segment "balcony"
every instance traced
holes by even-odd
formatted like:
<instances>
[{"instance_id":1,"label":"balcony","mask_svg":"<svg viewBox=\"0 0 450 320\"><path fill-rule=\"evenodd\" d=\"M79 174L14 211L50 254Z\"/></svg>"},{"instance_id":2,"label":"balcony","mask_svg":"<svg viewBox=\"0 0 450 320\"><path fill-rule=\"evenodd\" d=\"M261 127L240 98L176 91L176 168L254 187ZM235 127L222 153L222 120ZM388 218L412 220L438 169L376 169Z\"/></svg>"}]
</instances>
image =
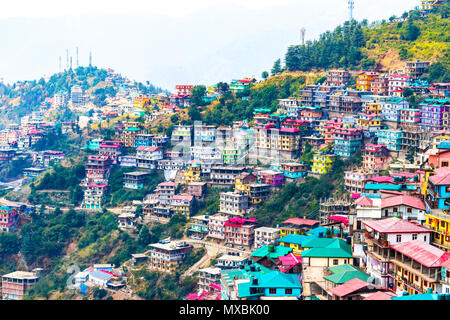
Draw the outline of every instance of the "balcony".
<instances>
[{"instance_id":1,"label":"balcony","mask_svg":"<svg viewBox=\"0 0 450 320\"><path fill-rule=\"evenodd\" d=\"M364 237L371 242L376 244L380 247L387 248L389 247L389 241L386 241L388 240L382 238L376 239L371 233L367 232L365 232Z\"/></svg>"}]
</instances>

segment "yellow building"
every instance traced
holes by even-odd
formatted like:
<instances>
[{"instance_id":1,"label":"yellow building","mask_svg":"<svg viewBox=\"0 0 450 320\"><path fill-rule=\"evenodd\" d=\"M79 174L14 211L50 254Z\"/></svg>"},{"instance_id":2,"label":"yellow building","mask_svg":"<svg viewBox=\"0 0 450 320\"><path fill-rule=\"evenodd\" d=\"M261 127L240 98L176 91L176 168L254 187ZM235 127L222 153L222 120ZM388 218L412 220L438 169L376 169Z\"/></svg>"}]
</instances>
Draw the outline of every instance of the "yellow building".
<instances>
[{"instance_id":1,"label":"yellow building","mask_svg":"<svg viewBox=\"0 0 450 320\"><path fill-rule=\"evenodd\" d=\"M425 214L426 218L425 226L433 231L432 239L432 244L445 251L450 253L450 215L443 212L443 210L434 209L429 213Z\"/></svg>"},{"instance_id":2,"label":"yellow building","mask_svg":"<svg viewBox=\"0 0 450 320\"><path fill-rule=\"evenodd\" d=\"M144 107L148 105L150 101L150 97L143 95L138 95L140 96L136 96L133 100L133 108L143 109Z\"/></svg>"},{"instance_id":3,"label":"yellow building","mask_svg":"<svg viewBox=\"0 0 450 320\"><path fill-rule=\"evenodd\" d=\"M371 91L371 86L373 82L378 75L378 73L372 72L366 72L359 74L357 78L356 83L357 90L362 91Z\"/></svg>"},{"instance_id":4,"label":"yellow building","mask_svg":"<svg viewBox=\"0 0 450 320\"><path fill-rule=\"evenodd\" d=\"M376 115L381 115L382 111L382 107L381 103L369 103L363 106L363 112L367 114Z\"/></svg>"},{"instance_id":5,"label":"yellow building","mask_svg":"<svg viewBox=\"0 0 450 320\"><path fill-rule=\"evenodd\" d=\"M366 114L360 114L356 121L357 126L363 128L363 129L372 131L371 128L376 128L381 126L381 117L376 115Z\"/></svg>"},{"instance_id":6,"label":"yellow building","mask_svg":"<svg viewBox=\"0 0 450 320\"><path fill-rule=\"evenodd\" d=\"M195 162L188 165L188 169L185 172L185 183L187 184L200 181L201 169L200 164L196 162Z\"/></svg>"},{"instance_id":7,"label":"yellow building","mask_svg":"<svg viewBox=\"0 0 450 320\"><path fill-rule=\"evenodd\" d=\"M325 174L329 172L332 168L335 160L335 155L323 154L317 153L319 154L314 154L312 167L312 172L318 174Z\"/></svg>"}]
</instances>

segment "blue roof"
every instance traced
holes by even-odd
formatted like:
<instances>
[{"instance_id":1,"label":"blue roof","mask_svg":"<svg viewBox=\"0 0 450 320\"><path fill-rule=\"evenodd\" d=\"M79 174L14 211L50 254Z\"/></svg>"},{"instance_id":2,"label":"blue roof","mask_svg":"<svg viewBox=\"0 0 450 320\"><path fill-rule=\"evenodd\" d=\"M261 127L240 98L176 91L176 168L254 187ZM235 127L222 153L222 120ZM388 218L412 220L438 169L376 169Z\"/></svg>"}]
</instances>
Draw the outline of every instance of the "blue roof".
<instances>
[{"instance_id":1,"label":"blue roof","mask_svg":"<svg viewBox=\"0 0 450 320\"><path fill-rule=\"evenodd\" d=\"M332 228L329 228L320 226L318 227L317 227L308 231L307 232L308 235L310 235L318 237L321 232L324 238L325 237L327 233L327 230L330 230L330 232ZM340 232L338 228L333 228L334 231L332 232L335 234L339 234Z\"/></svg>"},{"instance_id":2,"label":"blue roof","mask_svg":"<svg viewBox=\"0 0 450 320\"><path fill-rule=\"evenodd\" d=\"M297 244L300 245L305 241L311 238L313 236L299 235L293 234L289 234L277 240L277 242L281 242Z\"/></svg>"},{"instance_id":3,"label":"blue roof","mask_svg":"<svg viewBox=\"0 0 450 320\"><path fill-rule=\"evenodd\" d=\"M397 297L393 297L390 299L395 300L450 300L450 294L442 294L430 293L426 293L424 294L420 294L408 295Z\"/></svg>"},{"instance_id":4,"label":"blue roof","mask_svg":"<svg viewBox=\"0 0 450 320\"><path fill-rule=\"evenodd\" d=\"M90 276L103 280L107 281L108 280L113 276L111 275L103 272L97 271L92 271L90 274Z\"/></svg>"},{"instance_id":5,"label":"blue roof","mask_svg":"<svg viewBox=\"0 0 450 320\"><path fill-rule=\"evenodd\" d=\"M450 149L450 141L446 140L447 141L443 141L436 147L439 149Z\"/></svg>"}]
</instances>

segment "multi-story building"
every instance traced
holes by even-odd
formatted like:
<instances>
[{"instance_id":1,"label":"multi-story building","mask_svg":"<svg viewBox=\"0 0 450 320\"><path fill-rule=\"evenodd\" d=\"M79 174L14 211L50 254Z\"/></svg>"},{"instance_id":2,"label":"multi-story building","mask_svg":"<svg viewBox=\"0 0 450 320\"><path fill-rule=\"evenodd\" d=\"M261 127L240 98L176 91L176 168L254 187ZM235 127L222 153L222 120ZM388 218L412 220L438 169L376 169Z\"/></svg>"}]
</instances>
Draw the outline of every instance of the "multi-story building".
<instances>
[{"instance_id":1,"label":"multi-story building","mask_svg":"<svg viewBox=\"0 0 450 320\"><path fill-rule=\"evenodd\" d=\"M345 86L348 81L350 80L350 74L348 71L344 70L329 70L327 73L327 81L328 85L330 85L339 87L341 86Z\"/></svg>"},{"instance_id":2,"label":"multi-story building","mask_svg":"<svg viewBox=\"0 0 450 320\"><path fill-rule=\"evenodd\" d=\"M450 252L450 238L449 234L450 224L450 214L448 214L450 207L450 172L444 171L444 172L433 175L428 178L425 200L426 206L426 221L424 225L433 231L432 242L434 245L445 251Z\"/></svg>"},{"instance_id":3,"label":"multi-story building","mask_svg":"<svg viewBox=\"0 0 450 320\"><path fill-rule=\"evenodd\" d=\"M396 97L393 97L388 100L383 102L382 105L382 117L384 121L395 122L399 122L400 118L400 110L403 109L410 107L409 106L408 100Z\"/></svg>"},{"instance_id":4,"label":"multi-story building","mask_svg":"<svg viewBox=\"0 0 450 320\"><path fill-rule=\"evenodd\" d=\"M86 182L90 183L91 182L102 182L107 181L110 171L112 163L111 159L107 156L89 156L86 165Z\"/></svg>"},{"instance_id":5,"label":"multi-story building","mask_svg":"<svg viewBox=\"0 0 450 320\"><path fill-rule=\"evenodd\" d=\"M367 221L363 223L367 231L365 235L365 240L368 246L366 269L369 275L375 279L375 284L387 289L393 288L393 280L388 272L392 271L391 258L391 251L390 246L418 239L426 243L430 243L430 235L431 231L418 224L398 218L393 217L380 220Z\"/></svg>"},{"instance_id":6,"label":"multi-story building","mask_svg":"<svg viewBox=\"0 0 450 320\"><path fill-rule=\"evenodd\" d=\"M2 282L0 287L1 291L1 296L2 300L22 300L27 290L31 289L39 280L39 276L37 272L16 271L2 276Z\"/></svg>"},{"instance_id":7,"label":"multi-story building","mask_svg":"<svg viewBox=\"0 0 450 320\"><path fill-rule=\"evenodd\" d=\"M255 231L254 248L257 249L262 247L263 246L275 245L277 239L279 239L280 235L280 230L276 228L264 227L260 227L253 230Z\"/></svg>"},{"instance_id":8,"label":"multi-story building","mask_svg":"<svg viewBox=\"0 0 450 320\"><path fill-rule=\"evenodd\" d=\"M195 236L199 237L203 239L204 237L208 235L209 229L209 216L207 215L203 215L199 216L195 216L191 217L190 222L190 227L188 230L188 234L191 236Z\"/></svg>"},{"instance_id":9,"label":"multi-story building","mask_svg":"<svg viewBox=\"0 0 450 320\"><path fill-rule=\"evenodd\" d=\"M76 85L71 87L71 102L74 104L78 104L82 105L86 102L86 98L84 94L84 92L81 86Z\"/></svg>"},{"instance_id":10,"label":"multi-story building","mask_svg":"<svg viewBox=\"0 0 450 320\"><path fill-rule=\"evenodd\" d=\"M448 114L450 110L450 99L427 99L420 104L421 112L421 125L424 129L428 131L444 129L448 129L449 125L448 120Z\"/></svg>"},{"instance_id":11,"label":"multi-story building","mask_svg":"<svg viewBox=\"0 0 450 320\"><path fill-rule=\"evenodd\" d=\"M417 127L420 125L421 121L421 111L420 109L405 107L406 108L402 108L399 110L400 116L400 126L404 128L404 127L411 126Z\"/></svg>"},{"instance_id":12,"label":"multi-story building","mask_svg":"<svg viewBox=\"0 0 450 320\"><path fill-rule=\"evenodd\" d=\"M120 155L121 156L123 152L123 146L121 142L119 141L102 141L99 145L98 152L99 150L99 155L107 156L111 159L112 163L113 164L117 164Z\"/></svg>"},{"instance_id":13,"label":"multi-story building","mask_svg":"<svg viewBox=\"0 0 450 320\"><path fill-rule=\"evenodd\" d=\"M442 264L450 259L450 253L446 252L419 239L396 244L390 246L391 250L391 254L392 270L390 274L393 279L393 289L399 296L406 292L410 295L427 293L428 289L435 293L439 291L441 277Z\"/></svg>"},{"instance_id":14,"label":"multi-story building","mask_svg":"<svg viewBox=\"0 0 450 320\"><path fill-rule=\"evenodd\" d=\"M280 237L283 237L290 234L294 234L299 235L306 234L306 232L314 228L319 226L320 222L321 221L303 218L292 218L284 221L276 227L280 230Z\"/></svg>"},{"instance_id":15,"label":"multi-story building","mask_svg":"<svg viewBox=\"0 0 450 320\"><path fill-rule=\"evenodd\" d=\"M244 189L242 192L246 195L248 196L249 205L253 206L257 205L261 203L269 196L270 192L270 185L261 183L249 183L251 184L247 184L243 185Z\"/></svg>"},{"instance_id":16,"label":"multi-story building","mask_svg":"<svg viewBox=\"0 0 450 320\"><path fill-rule=\"evenodd\" d=\"M343 157L350 157L362 147L363 143L363 133L361 130L354 128L337 128L333 133L334 138L335 142L334 149L334 154Z\"/></svg>"},{"instance_id":17,"label":"multi-story building","mask_svg":"<svg viewBox=\"0 0 450 320\"><path fill-rule=\"evenodd\" d=\"M192 246L188 244L180 242L175 242L173 241L168 243L158 243L150 244L151 249L149 251L150 262L149 265L150 269L155 271L168 272L175 272L178 267L184 260L189 252L192 248Z\"/></svg>"},{"instance_id":18,"label":"multi-story building","mask_svg":"<svg viewBox=\"0 0 450 320\"><path fill-rule=\"evenodd\" d=\"M153 139L154 135L152 134L140 133L135 136L134 143L134 147L137 148L141 146L153 146Z\"/></svg>"},{"instance_id":19,"label":"multi-story building","mask_svg":"<svg viewBox=\"0 0 450 320\"><path fill-rule=\"evenodd\" d=\"M161 148L152 146L141 146L136 149L136 155L137 167L141 168L150 169L155 169L158 165L158 161L163 159L163 153Z\"/></svg>"},{"instance_id":20,"label":"multi-story building","mask_svg":"<svg viewBox=\"0 0 450 320\"><path fill-rule=\"evenodd\" d=\"M394 129L391 129L387 130L380 130L376 132L376 136L378 137L378 144L381 145L385 145L389 151L401 151L402 149L402 143L403 131Z\"/></svg>"},{"instance_id":21,"label":"multi-story building","mask_svg":"<svg viewBox=\"0 0 450 320\"><path fill-rule=\"evenodd\" d=\"M84 198L82 206L83 208L91 210L101 210L105 199L105 195L108 189L108 184L103 184L91 183L82 186L84 190Z\"/></svg>"},{"instance_id":22,"label":"multi-story building","mask_svg":"<svg viewBox=\"0 0 450 320\"><path fill-rule=\"evenodd\" d=\"M326 154L318 153L319 154L314 154L312 162L312 166L311 169L312 173L317 174L325 174L329 172L332 168L335 160L335 155Z\"/></svg>"},{"instance_id":23,"label":"multi-story building","mask_svg":"<svg viewBox=\"0 0 450 320\"><path fill-rule=\"evenodd\" d=\"M186 194L181 194L179 195L173 195L171 202L171 206L174 213L182 215L189 219L191 214L193 201L194 201L194 197L192 195Z\"/></svg>"},{"instance_id":24,"label":"multi-story building","mask_svg":"<svg viewBox=\"0 0 450 320\"><path fill-rule=\"evenodd\" d=\"M389 78L385 76L378 76L378 77L374 79L371 85L371 92L375 95L379 95L383 96L388 94L389 84Z\"/></svg>"},{"instance_id":25,"label":"multi-story building","mask_svg":"<svg viewBox=\"0 0 450 320\"><path fill-rule=\"evenodd\" d=\"M411 77L407 75L391 75L389 78L389 83L388 92L389 96L403 97L403 91L406 86L407 82L409 81Z\"/></svg>"},{"instance_id":26,"label":"multi-story building","mask_svg":"<svg viewBox=\"0 0 450 320\"><path fill-rule=\"evenodd\" d=\"M120 136L120 140L124 145L126 147L130 148L135 146L135 140L136 136L142 132L142 129L141 129L137 127L129 127L125 129L124 129L121 134Z\"/></svg>"},{"instance_id":27,"label":"multi-story building","mask_svg":"<svg viewBox=\"0 0 450 320\"><path fill-rule=\"evenodd\" d=\"M195 197L195 199L199 200L203 199L203 197L205 193L207 184L205 183L207 182L192 182L187 184L187 193L190 194Z\"/></svg>"},{"instance_id":28,"label":"multi-story building","mask_svg":"<svg viewBox=\"0 0 450 320\"><path fill-rule=\"evenodd\" d=\"M219 286L220 284L221 273L220 272L221 269L217 267L209 267L207 268L199 269L198 290L210 291L211 289L211 284L214 285Z\"/></svg>"},{"instance_id":29,"label":"multi-story building","mask_svg":"<svg viewBox=\"0 0 450 320\"><path fill-rule=\"evenodd\" d=\"M232 217L227 220L224 226L225 234L225 244L231 244L234 246L242 246L246 248L252 248L254 241L254 230L256 226L257 219L248 219L237 217Z\"/></svg>"},{"instance_id":30,"label":"multi-story building","mask_svg":"<svg viewBox=\"0 0 450 320\"><path fill-rule=\"evenodd\" d=\"M257 172L257 175L260 181L260 183L266 184L274 187L281 186L284 184L284 176L282 172L278 171L270 170L262 170Z\"/></svg>"},{"instance_id":31,"label":"multi-story building","mask_svg":"<svg viewBox=\"0 0 450 320\"><path fill-rule=\"evenodd\" d=\"M208 238L212 239L212 240L220 243L224 241L225 239L225 224L228 220L228 216L223 214L209 215L209 221L208 228L209 226Z\"/></svg>"},{"instance_id":32,"label":"multi-story building","mask_svg":"<svg viewBox=\"0 0 450 320\"><path fill-rule=\"evenodd\" d=\"M19 219L19 213L16 208L11 206L5 205L1 206L0 207L0 230L2 231L9 232L13 230L16 226L17 223Z\"/></svg>"},{"instance_id":33,"label":"multi-story building","mask_svg":"<svg viewBox=\"0 0 450 320\"><path fill-rule=\"evenodd\" d=\"M225 186L229 186L233 185L236 178L239 175L245 171L244 167L217 166L213 166L211 169L210 179L212 185Z\"/></svg>"},{"instance_id":34,"label":"multi-story building","mask_svg":"<svg viewBox=\"0 0 450 320\"><path fill-rule=\"evenodd\" d=\"M138 190L143 188L146 180L149 175L149 172L143 171L136 171L134 172L128 172L124 173L124 188L129 189Z\"/></svg>"},{"instance_id":35,"label":"multi-story building","mask_svg":"<svg viewBox=\"0 0 450 320\"><path fill-rule=\"evenodd\" d=\"M248 196L240 193L234 192L220 192L220 207L219 212L223 214L230 215L244 216L247 212L248 208L249 200Z\"/></svg>"},{"instance_id":36,"label":"multi-story building","mask_svg":"<svg viewBox=\"0 0 450 320\"><path fill-rule=\"evenodd\" d=\"M406 72L411 78L415 80L419 78L427 69L430 65L430 62L417 60L418 61L408 61L406 64Z\"/></svg>"},{"instance_id":37,"label":"multi-story building","mask_svg":"<svg viewBox=\"0 0 450 320\"><path fill-rule=\"evenodd\" d=\"M345 188L348 191L352 193L361 193L364 191L365 181L370 178L375 176L376 175L372 170L364 169L358 169L360 170L352 171L345 171L345 178L344 182Z\"/></svg>"},{"instance_id":38,"label":"multi-story building","mask_svg":"<svg viewBox=\"0 0 450 320\"><path fill-rule=\"evenodd\" d=\"M287 163L281 163L279 167L280 171L284 174L285 179L295 179L304 177L307 173L307 169L305 164L303 163L298 163L291 162Z\"/></svg>"},{"instance_id":39,"label":"multi-story building","mask_svg":"<svg viewBox=\"0 0 450 320\"><path fill-rule=\"evenodd\" d=\"M159 183L155 191L157 193L160 204L165 205L170 205L172 199L175 194L177 184L172 181L167 182Z\"/></svg>"},{"instance_id":40,"label":"multi-story building","mask_svg":"<svg viewBox=\"0 0 450 320\"><path fill-rule=\"evenodd\" d=\"M364 72L360 74L359 74L356 81L356 86L357 90L362 91L367 91L365 92L371 91L371 86L374 81L379 75L378 73L374 72Z\"/></svg>"},{"instance_id":41,"label":"multi-story building","mask_svg":"<svg viewBox=\"0 0 450 320\"><path fill-rule=\"evenodd\" d=\"M366 144L362 150L363 163L363 167L365 170L369 170L377 172L387 169L388 165L390 161L389 151L385 145Z\"/></svg>"}]
</instances>

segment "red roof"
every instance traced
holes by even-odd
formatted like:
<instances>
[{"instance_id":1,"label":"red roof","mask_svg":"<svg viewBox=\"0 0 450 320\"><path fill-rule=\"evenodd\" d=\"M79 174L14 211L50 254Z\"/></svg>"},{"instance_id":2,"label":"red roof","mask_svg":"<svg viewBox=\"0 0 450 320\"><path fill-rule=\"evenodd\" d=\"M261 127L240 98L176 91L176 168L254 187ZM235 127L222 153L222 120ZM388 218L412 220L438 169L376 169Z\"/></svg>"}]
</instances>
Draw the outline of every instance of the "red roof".
<instances>
[{"instance_id":1,"label":"red roof","mask_svg":"<svg viewBox=\"0 0 450 320\"><path fill-rule=\"evenodd\" d=\"M406 242L393 245L389 246L393 249L407 256L423 265L427 267L441 267L443 263L450 259L450 254L438 248L424 242L420 240L414 240L412 241Z\"/></svg>"},{"instance_id":2,"label":"red roof","mask_svg":"<svg viewBox=\"0 0 450 320\"><path fill-rule=\"evenodd\" d=\"M401 219L399 218L394 217L381 220L375 220L371 221L363 222L366 226L380 233L429 233L432 231L418 224Z\"/></svg>"},{"instance_id":3,"label":"red roof","mask_svg":"<svg viewBox=\"0 0 450 320\"><path fill-rule=\"evenodd\" d=\"M386 145L370 144L366 144L365 147L366 148L361 150L363 151L367 151L376 152L382 148L387 148L387 146Z\"/></svg>"},{"instance_id":4,"label":"red roof","mask_svg":"<svg viewBox=\"0 0 450 320\"><path fill-rule=\"evenodd\" d=\"M392 177L386 176L377 176L370 178L366 179L366 181L372 181L378 183L394 183L394 181Z\"/></svg>"},{"instance_id":5,"label":"red roof","mask_svg":"<svg viewBox=\"0 0 450 320\"><path fill-rule=\"evenodd\" d=\"M363 299L364 300L391 300L392 297L395 297L395 295L391 293L380 291L378 291L370 295Z\"/></svg>"},{"instance_id":6,"label":"red roof","mask_svg":"<svg viewBox=\"0 0 450 320\"><path fill-rule=\"evenodd\" d=\"M357 278L353 278L355 279L350 280L343 284L330 289L330 293L339 297L343 297L353 293L357 291L370 286L374 286L374 285L365 281L361 280Z\"/></svg>"},{"instance_id":7,"label":"red roof","mask_svg":"<svg viewBox=\"0 0 450 320\"><path fill-rule=\"evenodd\" d=\"M363 196L365 197L362 197L357 200L356 201L356 205L362 206L365 207L369 207L373 206L373 201L369 198L367 196Z\"/></svg>"},{"instance_id":8,"label":"red roof","mask_svg":"<svg viewBox=\"0 0 450 320\"><path fill-rule=\"evenodd\" d=\"M192 195L182 194L184 195L175 195L171 198L174 200L191 201L192 201L193 197Z\"/></svg>"},{"instance_id":9,"label":"red roof","mask_svg":"<svg viewBox=\"0 0 450 320\"><path fill-rule=\"evenodd\" d=\"M450 172L445 172L447 173L439 174L435 175L430 177L429 180L435 185L449 185L450 183Z\"/></svg>"},{"instance_id":10,"label":"red roof","mask_svg":"<svg viewBox=\"0 0 450 320\"><path fill-rule=\"evenodd\" d=\"M332 216L331 216L326 219L328 219L334 221L336 221L344 223L345 226L349 226L348 225L349 220L348 217L336 215Z\"/></svg>"},{"instance_id":11,"label":"red roof","mask_svg":"<svg viewBox=\"0 0 450 320\"><path fill-rule=\"evenodd\" d=\"M143 146L139 146L137 149L137 151L143 151L154 152L160 149L159 148L159 147Z\"/></svg>"},{"instance_id":12,"label":"red roof","mask_svg":"<svg viewBox=\"0 0 450 320\"><path fill-rule=\"evenodd\" d=\"M316 224L320 223L321 222L317 220L298 218L292 218L281 222L284 224L291 224L300 226L303 225L313 226Z\"/></svg>"},{"instance_id":13,"label":"red roof","mask_svg":"<svg viewBox=\"0 0 450 320\"><path fill-rule=\"evenodd\" d=\"M424 202L420 199L416 197L408 195L400 195L396 196L385 198L381 200L381 208L386 208L396 206L403 205L415 208L421 210L426 210L426 208Z\"/></svg>"}]
</instances>

